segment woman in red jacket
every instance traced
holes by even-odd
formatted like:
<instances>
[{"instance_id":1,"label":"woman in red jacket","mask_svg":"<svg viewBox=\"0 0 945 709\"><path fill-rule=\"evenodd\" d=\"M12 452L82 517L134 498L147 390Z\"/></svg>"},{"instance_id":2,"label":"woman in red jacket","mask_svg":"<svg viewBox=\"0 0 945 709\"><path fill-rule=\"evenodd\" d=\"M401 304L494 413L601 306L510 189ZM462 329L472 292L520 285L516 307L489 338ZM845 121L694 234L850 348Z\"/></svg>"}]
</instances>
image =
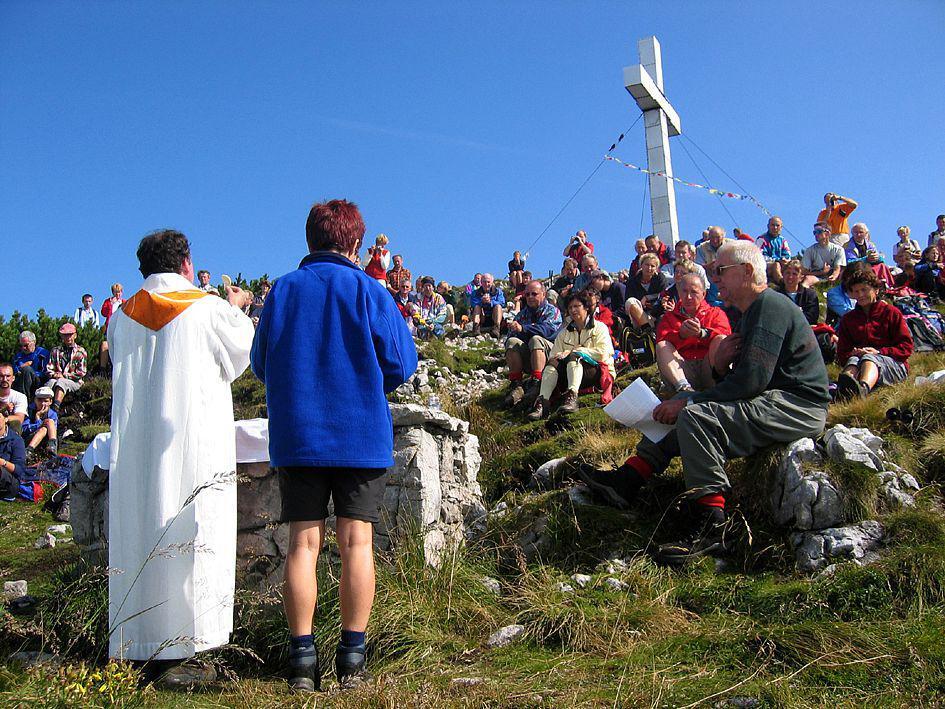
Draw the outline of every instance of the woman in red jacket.
<instances>
[{"instance_id":1,"label":"woman in red jacket","mask_svg":"<svg viewBox=\"0 0 945 709\"><path fill-rule=\"evenodd\" d=\"M872 270L864 270L851 276L845 287L858 304L841 318L838 331L837 360L844 368L838 380L838 398L845 399L867 396L873 388L886 384L893 384L904 380L908 373L908 359L913 351L913 338L902 314L897 308L878 298L882 283Z\"/></svg>"}]
</instances>

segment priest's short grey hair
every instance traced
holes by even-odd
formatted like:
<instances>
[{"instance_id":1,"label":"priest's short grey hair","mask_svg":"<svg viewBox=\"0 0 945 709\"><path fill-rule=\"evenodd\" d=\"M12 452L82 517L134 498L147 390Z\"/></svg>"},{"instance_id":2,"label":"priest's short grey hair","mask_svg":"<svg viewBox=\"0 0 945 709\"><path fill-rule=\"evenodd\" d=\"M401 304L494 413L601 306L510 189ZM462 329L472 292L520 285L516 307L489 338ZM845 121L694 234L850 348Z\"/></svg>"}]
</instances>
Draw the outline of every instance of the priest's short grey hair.
<instances>
[{"instance_id":1,"label":"priest's short grey hair","mask_svg":"<svg viewBox=\"0 0 945 709\"><path fill-rule=\"evenodd\" d=\"M757 285L763 285L767 283L766 270L766 263L759 247L752 242L741 240L735 240L724 243L719 249L717 255L717 260L726 257L734 264L739 263L747 263L753 266L753 282Z\"/></svg>"}]
</instances>

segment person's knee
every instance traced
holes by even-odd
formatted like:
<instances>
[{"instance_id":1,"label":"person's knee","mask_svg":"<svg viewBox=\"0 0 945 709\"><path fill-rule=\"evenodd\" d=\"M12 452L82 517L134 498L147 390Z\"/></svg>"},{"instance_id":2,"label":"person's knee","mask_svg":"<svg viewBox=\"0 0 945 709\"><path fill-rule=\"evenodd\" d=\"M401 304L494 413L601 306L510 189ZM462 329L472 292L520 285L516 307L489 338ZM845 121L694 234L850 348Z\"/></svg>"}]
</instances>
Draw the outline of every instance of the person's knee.
<instances>
[{"instance_id":1,"label":"person's knee","mask_svg":"<svg viewBox=\"0 0 945 709\"><path fill-rule=\"evenodd\" d=\"M373 547L373 523L351 518L339 517L337 524L337 538L340 551L343 557L347 553L367 550L370 551Z\"/></svg>"}]
</instances>

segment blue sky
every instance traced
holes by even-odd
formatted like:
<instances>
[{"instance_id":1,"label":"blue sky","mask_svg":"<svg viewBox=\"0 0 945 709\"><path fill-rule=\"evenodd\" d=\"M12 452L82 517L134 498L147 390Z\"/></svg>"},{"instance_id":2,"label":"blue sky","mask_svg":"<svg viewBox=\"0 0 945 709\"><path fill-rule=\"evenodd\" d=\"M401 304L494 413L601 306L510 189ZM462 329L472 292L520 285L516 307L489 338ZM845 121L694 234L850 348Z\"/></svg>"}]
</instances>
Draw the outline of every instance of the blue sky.
<instances>
[{"instance_id":1,"label":"blue sky","mask_svg":"<svg viewBox=\"0 0 945 709\"><path fill-rule=\"evenodd\" d=\"M22 2L0 2L0 236L7 252L0 315L21 311L71 312L85 290L101 302L116 279L131 293L140 283L134 252L141 235L160 227L178 227L192 239L195 265L220 273L276 276L294 268L304 253L304 222L312 202L344 196L361 205L370 238L383 230L414 272L462 283L477 269L502 272L512 250L530 245L639 112L622 85L622 67L637 63L636 40L654 33L662 42L666 93L681 115L684 136L671 141L675 174L690 180L734 191L739 188L694 147L699 147L783 220L805 246L825 190L853 196L879 245L888 251L899 224L909 224L922 243L945 206L945 144L941 139L945 2L833 2L828 13L815 3L487 2L476 3ZM539 275L559 267L564 243L578 227L586 229L608 269L627 266L641 229L644 176L607 162L532 250L529 265ZM676 188L682 236L695 239L709 223L763 233L766 217L747 202L725 201L732 217L705 191ZM629 133L614 155L633 163L645 163L642 121ZM650 230L648 207L641 232Z\"/></svg>"}]
</instances>

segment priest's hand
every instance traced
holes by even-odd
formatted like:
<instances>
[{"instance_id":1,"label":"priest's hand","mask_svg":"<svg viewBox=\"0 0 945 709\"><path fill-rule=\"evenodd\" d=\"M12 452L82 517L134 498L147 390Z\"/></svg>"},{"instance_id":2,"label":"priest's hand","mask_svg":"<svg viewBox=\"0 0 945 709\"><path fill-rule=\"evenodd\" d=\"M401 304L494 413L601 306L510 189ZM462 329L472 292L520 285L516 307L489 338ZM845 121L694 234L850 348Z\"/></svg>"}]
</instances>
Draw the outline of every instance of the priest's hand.
<instances>
[{"instance_id":1,"label":"priest's hand","mask_svg":"<svg viewBox=\"0 0 945 709\"><path fill-rule=\"evenodd\" d=\"M249 291L245 291L235 286L226 286L227 299L230 304L241 309L251 305L253 298L253 294Z\"/></svg>"}]
</instances>

